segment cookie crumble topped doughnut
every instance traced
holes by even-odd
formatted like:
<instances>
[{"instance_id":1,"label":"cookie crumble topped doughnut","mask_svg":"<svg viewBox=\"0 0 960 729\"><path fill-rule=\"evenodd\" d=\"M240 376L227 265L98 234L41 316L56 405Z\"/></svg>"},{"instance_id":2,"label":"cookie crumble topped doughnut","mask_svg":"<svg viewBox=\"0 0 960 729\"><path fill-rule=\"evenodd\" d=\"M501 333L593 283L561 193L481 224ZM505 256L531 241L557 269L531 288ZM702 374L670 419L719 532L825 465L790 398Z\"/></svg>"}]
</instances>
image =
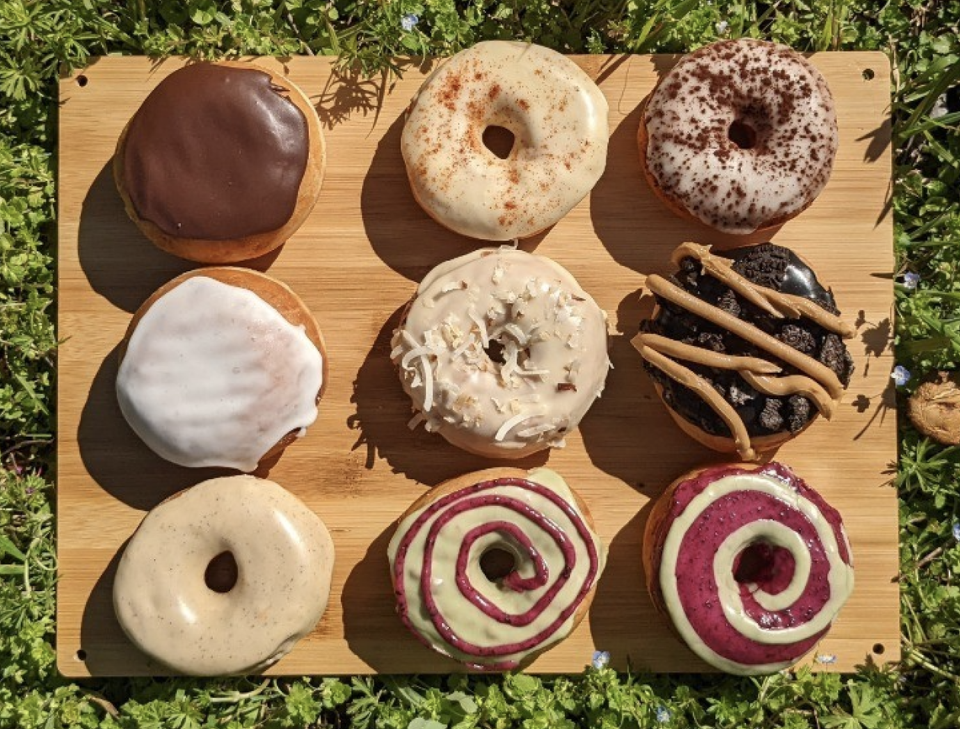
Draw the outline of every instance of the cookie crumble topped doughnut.
<instances>
[{"instance_id":1,"label":"cookie crumble topped doughnut","mask_svg":"<svg viewBox=\"0 0 960 729\"><path fill-rule=\"evenodd\" d=\"M806 209L828 183L838 146L838 130L834 102L823 76L805 58L786 46L750 39L715 42L681 59L659 82L645 105L639 133L640 154L644 172L655 192L674 210L728 234L745 234L779 225Z\"/></svg>"},{"instance_id":2,"label":"cookie crumble topped doughnut","mask_svg":"<svg viewBox=\"0 0 960 729\"><path fill-rule=\"evenodd\" d=\"M402 134L401 149L414 196L427 213L441 224L465 236L493 241L505 241L532 236L556 223L591 191L605 168L608 140L608 105L600 89L574 61L542 46L520 42L486 41L454 55L429 76L412 101ZM492 126L505 128L515 136L513 147L503 160L483 144L484 130Z\"/></svg>"},{"instance_id":3,"label":"cookie crumble topped doughnut","mask_svg":"<svg viewBox=\"0 0 960 729\"><path fill-rule=\"evenodd\" d=\"M818 413L831 418L854 371L853 359L842 340L854 335L854 329L840 318L832 292L822 286L813 271L790 250L770 243L729 252L730 257L714 255L708 247L687 242L676 249L672 260L681 270L669 278L651 274L645 284L658 303L652 318L641 323L641 332L633 341L674 420L687 433L711 448L725 452L737 451L744 459L755 460L759 451L773 449L806 428Z\"/></svg>"}]
</instances>

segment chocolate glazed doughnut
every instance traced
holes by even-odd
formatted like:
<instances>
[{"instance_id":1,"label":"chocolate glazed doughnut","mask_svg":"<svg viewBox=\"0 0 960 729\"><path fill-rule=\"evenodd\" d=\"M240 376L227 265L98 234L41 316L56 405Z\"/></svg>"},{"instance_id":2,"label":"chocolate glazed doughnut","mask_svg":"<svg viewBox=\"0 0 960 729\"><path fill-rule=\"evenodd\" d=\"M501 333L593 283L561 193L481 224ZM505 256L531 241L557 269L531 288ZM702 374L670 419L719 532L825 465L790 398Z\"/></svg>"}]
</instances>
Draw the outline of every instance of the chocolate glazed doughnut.
<instances>
[{"instance_id":1,"label":"chocolate glazed doughnut","mask_svg":"<svg viewBox=\"0 0 960 729\"><path fill-rule=\"evenodd\" d=\"M215 64L203 63L186 66L166 77L146 99L121 134L114 160L114 175L129 214L147 236L162 249L188 259L208 263L236 262L261 255L281 245L303 222L316 201L322 183L325 161L324 141L317 116L306 95L284 77L247 63L224 62Z\"/></svg>"},{"instance_id":2,"label":"chocolate glazed doughnut","mask_svg":"<svg viewBox=\"0 0 960 729\"><path fill-rule=\"evenodd\" d=\"M853 554L839 513L785 465L773 462L763 466L744 464L723 465L692 471L673 482L656 502L647 522L643 551L644 568L651 597L657 610L668 617L678 636L704 661L725 672L747 675L774 672L793 665L823 637L854 588Z\"/></svg>"},{"instance_id":3,"label":"chocolate glazed doughnut","mask_svg":"<svg viewBox=\"0 0 960 729\"><path fill-rule=\"evenodd\" d=\"M668 279L658 275L648 276L645 287L655 295L658 304L652 318L641 323L641 333L633 340L658 391L679 427L700 442L720 452L737 452L743 459L756 460L759 452L775 448L804 430L818 414L831 418L852 375L854 363L842 339L852 337L855 330L840 318L832 293L821 285L812 270L790 250L770 243L731 252L732 258L713 255L708 247L687 242L676 249L671 260L681 269Z\"/></svg>"}]
</instances>

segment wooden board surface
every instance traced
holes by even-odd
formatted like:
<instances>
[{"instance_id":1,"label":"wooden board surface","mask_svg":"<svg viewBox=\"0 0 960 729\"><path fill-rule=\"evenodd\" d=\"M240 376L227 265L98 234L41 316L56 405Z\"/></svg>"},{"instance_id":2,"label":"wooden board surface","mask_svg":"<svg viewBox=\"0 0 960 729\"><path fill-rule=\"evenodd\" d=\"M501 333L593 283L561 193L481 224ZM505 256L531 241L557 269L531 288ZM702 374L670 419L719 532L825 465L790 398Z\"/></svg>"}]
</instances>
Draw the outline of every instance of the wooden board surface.
<instances>
[{"instance_id":1,"label":"wooden board surface","mask_svg":"<svg viewBox=\"0 0 960 729\"><path fill-rule=\"evenodd\" d=\"M389 358L389 339L402 307L430 267L479 245L442 229L423 213L411 196L399 150L403 110L429 68L407 65L403 79L388 85L333 75L329 58L261 61L283 71L315 100L326 133L330 160L320 201L302 229L264 267L303 296L324 329L332 372L318 421L269 473L323 516L335 539L337 558L330 608L320 625L269 673L278 674L449 672L458 666L424 648L404 630L394 612L385 552L395 518L427 487L492 463L459 451L435 436L408 430L409 407ZM109 167L117 136L146 94L182 62L107 57L61 82L59 264L59 518L58 665L66 676L162 674L124 638L113 614L110 590L119 552L147 510L172 493L217 473L171 466L149 451L127 427L115 401L116 349L133 311L162 283L193 266L154 248L125 216ZM532 672L582 671L595 649L609 650L614 667L659 672L708 670L672 636L645 593L640 557L641 536L649 501L685 469L723 459L681 435L657 399L629 340L649 305L639 297L643 274L670 271L669 254L681 241L717 242L718 235L675 218L658 203L641 178L635 139L641 101L676 56L577 57L610 101L611 143L607 170L592 194L553 229L524 245L565 265L610 314L613 364L606 391L563 450L528 458L521 465L548 463L578 489L592 510L610 556L590 613L573 635L532 664ZM809 660L819 670L850 670L859 664L899 659L896 494L889 481L896 459L896 433L891 384L892 244L888 62L881 53L814 54L836 97L841 137L834 176L816 204L773 236L806 257L834 291L844 313L860 327L850 345L858 367L835 421L820 421L777 453L843 513L855 552L857 587L834 627Z\"/></svg>"}]
</instances>

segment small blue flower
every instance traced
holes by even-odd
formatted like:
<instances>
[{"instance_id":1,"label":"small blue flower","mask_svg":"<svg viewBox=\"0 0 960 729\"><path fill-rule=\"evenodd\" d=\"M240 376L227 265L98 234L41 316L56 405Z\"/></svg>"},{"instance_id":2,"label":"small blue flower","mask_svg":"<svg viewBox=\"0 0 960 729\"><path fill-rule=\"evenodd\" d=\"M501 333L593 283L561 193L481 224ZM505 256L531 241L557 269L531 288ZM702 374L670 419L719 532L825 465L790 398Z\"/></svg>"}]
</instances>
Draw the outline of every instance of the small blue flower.
<instances>
[{"instance_id":1,"label":"small blue flower","mask_svg":"<svg viewBox=\"0 0 960 729\"><path fill-rule=\"evenodd\" d=\"M901 365L897 365L892 372L891 377L895 381L896 386L901 387L905 385L911 378L911 372Z\"/></svg>"},{"instance_id":2,"label":"small blue flower","mask_svg":"<svg viewBox=\"0 0 960 729\"><path fill-rule=\"evenodd\" d=\"M823 664L828 665L836 663L837 659L836 655L830 654L819 654L815 657L817 662Z\"/></svg>"},{"instance_id":3,"label":"small blue flower","mask_svg":"<svg viewBox=\"0 0 960 729\"><path fill-rule=\"evenodd\" d=\"M411 13L403 16L401 20L401 26L404 31L409 32L413 30L415 26L419 23L419 16Z\"/></svg>"},{"instance_id":4,"label":"small blue flower","mask_svg":"<svg viewBox=\"0 0 960 729\"><path fill-rule=\"evenodd\" d=\"M915 290L919 284L920 278L919 274L912 272L908 272L903 275L902 285L908 290Z\"/></svg>"},{"instance_id":5,"label":"small blue flower","mask_svg":"<svg viewBox=\"0 0 960 729\"><path fill-rule=\"evenodd\" d=\"M960 522L952 524L952 534L954 538L957 542L960 542Z\"/></svg>"},{"instance_id":6,"label":"small blue flower","mask_svg":"<svg viewBox=\"0 0 960 729\"><path fill-rule=\"evenodd\" d=\"M662 724L670 722L672 718L672 714L668 708L662 705L661 705L656 708L656 718L658 722Z\"/></svg>"},{"instance_id":7,"label":"small blue flower","mask_svg":"<svg viewBox=\"0 0 960 729\"><path fill-rule=\"evenodd\" d=\"M592 664L595 669L603 669L609 664L610 658L609 652L605 651L595 651L592 658Z\"/></svg>"}]
</instances>

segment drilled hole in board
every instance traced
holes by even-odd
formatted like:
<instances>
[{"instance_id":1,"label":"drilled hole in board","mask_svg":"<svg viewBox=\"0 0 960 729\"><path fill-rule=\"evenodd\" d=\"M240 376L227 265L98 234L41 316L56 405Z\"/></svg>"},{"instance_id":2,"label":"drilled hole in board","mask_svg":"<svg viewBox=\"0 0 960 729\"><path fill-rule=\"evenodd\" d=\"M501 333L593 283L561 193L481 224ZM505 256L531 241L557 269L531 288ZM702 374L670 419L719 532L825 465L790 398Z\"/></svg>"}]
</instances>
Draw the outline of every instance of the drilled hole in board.
<instances>
[{"instance_id":1,"label":"drilled hole in board","mask_svg":"<svg viewBox=\"0 0 960 729\"><path fill-rule=\"evenodd\" d=\"M877 643L873 646L872 650L874 654L881 655L885 652L885 646L881 643Z\"/></svg>"},{"instance_id":2,"label":"drilled hole in board","mask_svg":"<svg viewBox=\"0 0 960 729\"><path fill-rule=\"evenodd\" d=\"M85 75L80 75L76 78L76 82L80 87L84 87L88 84L89 80Z\"/></svg>"},{"instance_id":3,"label":"drilled hole in board","mask_svg":"<svg viewBox=\"0 0 960 729\"><path fill-rule=\"evenodd\" d=\"M77 660L81 661L85 661L87 657L87 653L84 649L80 649L76 651L76 656Z\"/></svg>"},{"instance_id":4,"label":"drilled hole in board","mask_svg":"<svg viewBox=\"0 0 960 729\"><path fill-rule=\"evenodd\" d=\"M862 71L862 76L864 80L869 81L875 79L875 73L873 69L867 68Z\"/></svg>"}]
</instances>

